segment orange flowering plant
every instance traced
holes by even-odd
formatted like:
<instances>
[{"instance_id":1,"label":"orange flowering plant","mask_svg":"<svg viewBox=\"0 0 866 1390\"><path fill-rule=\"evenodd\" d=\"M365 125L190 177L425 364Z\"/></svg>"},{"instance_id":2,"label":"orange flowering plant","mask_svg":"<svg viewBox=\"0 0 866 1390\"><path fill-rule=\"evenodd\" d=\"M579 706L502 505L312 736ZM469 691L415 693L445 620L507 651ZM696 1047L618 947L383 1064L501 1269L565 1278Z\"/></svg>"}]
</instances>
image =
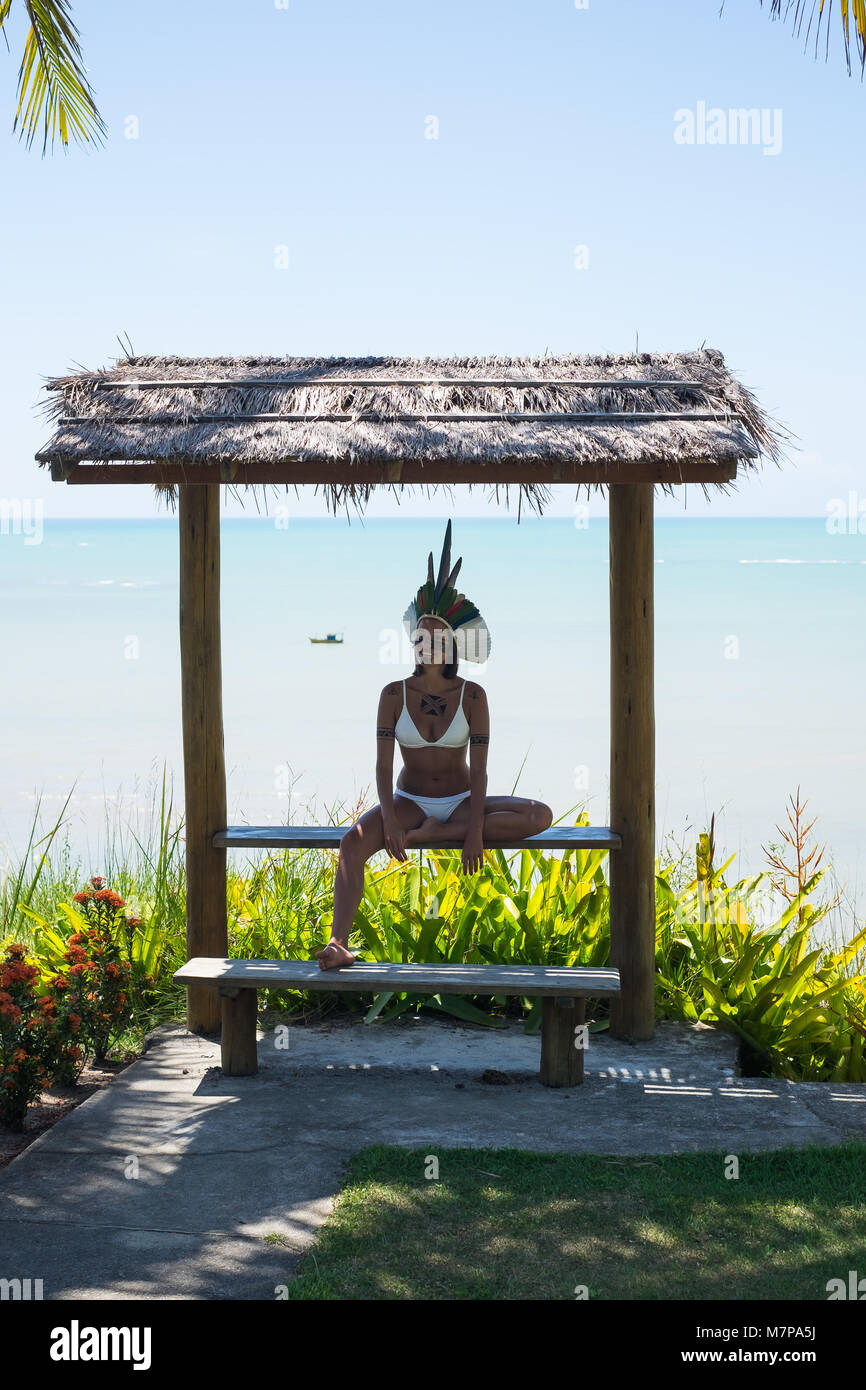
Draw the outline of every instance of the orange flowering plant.
<instances>
[{"instance_id":1,"label":"orange flowering plant","mask_svg":"<svg viewBox=\"0 0 866 1390\"><path fill-rule=\"evenodd\" d=\"M18 943L8 943L0 956L0 1121L12 1129L22 1130L28 1104L39 1096L51 1079L64 1046L63 1027L57 1016L56 1003L50 995L37 996L39 966L27 959L24 946Z\"/></svg>"},{"instance_id":2,"label":"orange flowering plant","mask_svg":"<svg viewBox=\"0 0 866 1390\"><path fill-rule=\"evenodd\" d=\"M156 934L150 926L143 933L140 918L127 904L123 897L107 885L104 876L92 876L89 886L74 894L72 901L58 903L59 910L74 929L66 938L53 925L26 906L21 909L36 925L35 939L42 965L44 986L55 997L61 1015L69 1031L79 1030L79 1042L99 1060L104 1060L112 1042L132 1020L140 1004L146 1011L156 983L151 973Z\"/></svg>"},{"instance_id":3,"label":"orange flowering plant","mask_svg":"<svg viewBox=\"0 0 866 1390\"><path fill-rule=\"evenodd\" d=\"M119 929L126 900L105 885L103 877L95 876L91 881L91 887L75 894L73 900L82 910L88 925L68 937L63 958L64 965L48 983L54 993L63 997L66 1016L78 1018L81 1032L91 1045L97 1061L105 1058L112 1040L131 1018L130 962L122 956ZM137 919L131 919L130 930L137 924Z\"/></svg>"}]
</instances>

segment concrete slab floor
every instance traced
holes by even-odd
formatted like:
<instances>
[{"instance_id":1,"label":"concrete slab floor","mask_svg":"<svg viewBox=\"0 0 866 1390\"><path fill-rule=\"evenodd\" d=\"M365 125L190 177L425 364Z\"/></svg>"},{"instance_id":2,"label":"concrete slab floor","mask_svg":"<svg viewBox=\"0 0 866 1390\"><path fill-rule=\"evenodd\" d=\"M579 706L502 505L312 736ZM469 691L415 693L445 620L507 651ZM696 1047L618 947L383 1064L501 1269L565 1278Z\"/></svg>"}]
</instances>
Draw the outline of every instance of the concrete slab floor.
<instances>
[{"instance_id":1,"label":"concrete slab floor","mask_svg":"<svg viewBox=\"0 0 866 1390\"><path fill-rule=\"evenodd\" d=\"M866 1084L805 1083L737 1078L735 1039L706 1025L661 1022L652 1041L632 1045L591 1033L584 1084L563 1092L537 1082L540 1039L526 1036L518 1022L490 1030L449 1020L409 1017L365 1027L358 1016L338 1015L334 1021L259 1034L259 1074L246 1078L223 1077L217 1039L191 1036L175 1024L152 1033L144 1055L27 1148L0 1175L0 1276L43 1278L45 1299L270 1299L289 1278L330 1211L351 1154L371 1143L422 1147L426 1154L450 1147L515 1147L538 1151L605 1154L736 1153L866 1138Z\"/></svg>"}]
</instances>

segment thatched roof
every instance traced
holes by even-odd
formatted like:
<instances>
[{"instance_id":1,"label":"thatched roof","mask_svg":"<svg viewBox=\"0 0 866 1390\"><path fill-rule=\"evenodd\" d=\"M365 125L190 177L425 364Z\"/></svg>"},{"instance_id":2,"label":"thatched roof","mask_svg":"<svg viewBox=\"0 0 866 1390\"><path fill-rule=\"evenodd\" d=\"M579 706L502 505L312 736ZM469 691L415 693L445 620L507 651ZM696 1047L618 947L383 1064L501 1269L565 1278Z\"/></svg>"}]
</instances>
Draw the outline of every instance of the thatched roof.
<instances>
[{"instance_id":1,"label":"thatched roof","mask_svg":"<svg viewBox=\"0 0 866 1390\"><path fill-rule=\"evenodd\" d=\"M613 481L657 480L668 491L672 483L693 480L725 488L740 466L753 469L764 456L778 463L783 432L771 424L753 397L726 368L720 352L703 350L691 353L517 358L123 358L113 368L48 380L48 409L57 426L51 441L35 456L57 476L76 481L149 481L172 499L176 483L192 476L243 485L312 483L325 488L332 503L366 498L374 488L465 482L507 487L513 481L534 507L547 498L547 481L599 487Z\"/></svg>"}]
</instances>

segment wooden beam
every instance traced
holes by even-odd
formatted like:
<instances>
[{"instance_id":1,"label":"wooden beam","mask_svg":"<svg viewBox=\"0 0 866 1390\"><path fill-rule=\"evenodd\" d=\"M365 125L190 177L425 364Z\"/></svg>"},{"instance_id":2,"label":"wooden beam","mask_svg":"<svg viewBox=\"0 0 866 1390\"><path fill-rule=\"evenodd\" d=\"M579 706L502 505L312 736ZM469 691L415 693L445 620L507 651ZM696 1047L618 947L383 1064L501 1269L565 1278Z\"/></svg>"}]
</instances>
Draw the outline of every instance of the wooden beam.
<instances>
[{"instance_id":1,"label":"wooden beam","mask_svg":"<svg viewBox=\"0 0 866 1390\"><path fill-rule=\"evenodd\" d=\"M238 378L143 380L81 378L86 385L103 390L177 389L200 388L248 388L291 389L299 387L362 387L366 388L424 386L548 388L552 386L597 389L647 388L696 390L703 393L722 392L725 387L702 381L676 380L615 379L476 377L456 378L362 378L321 376L286 378Z\"/></svg>"},{"instance_id":2,"label":"wooden beam","mask_svg":"<svg viewBox=\"0 0 866 1390\"><path fill-rule=\"evenodd\" d=\"M675 411L533 412L483 412L431 411L382 415L376 412L359 412L345 413L317 411L306 413L264 412L223 413L181 416L177 414L61 416L57 424L63 426L80 426L98 424L111 428L137 426L144 428L164 427L185 428L201 424L275 423L288 425L311 422L326 425L334 423L369 423L385 425L404 423L424 425L429 421L440 423L470 422L519 424L538 422L557 424L655 423L659 421L716 422L727 424L741 419L735 412L720 410Z\"/></svg>"},{"instance_id":3,"label":"wooden beam","mask_svg":"<svg viewBox=\"0 0 866 1390\"><path fill-rule=\"evenodd\" d=\"M631 1039L648 1039L654 1035L655 999L655 775L653 581L653 487L642 486L610 488L609 519L610 574L610 705L610 826L622 836L622 847L610 860L611 966L620 970L622 995L611 1003L610 1036Z\"/></svg>"},{"instance_id":4,"label":"wooden beam","mask_svg":"<svg viewBox=\"0 0 866 1390\"><path fill-rule=\"evenodd\" d=\"M220 488L181 488L179 499L180 583L180 642L185 805L186 873L186 926L188 957L227 954L226 851L213 845L213 834L226 825L226 798L221 679L220 592ZM188 988L187 1017L189 1032L217 1032L221 1019L220 1001L213 990L194 985Z\"/></svg>"},{"instance_id":5,"label":"wooden beam","mask_svg":"<svg viewBox=\"0 0 866 1390\"><path fill-rule=\"evenodd\" d=\"M673 463L649 459L634 462L582 465L569 461L479 461L456 459L402 460L401 484L485 484L526 482L580 484L661 483L721 483L733 481L737 475L737 461L718 463L699 459ZM391 460L345 462L340 460L298 461L288 459L272 463L237 463L233 479L234 485L298 485L330 483L368 485L387 485ZM175 461L135 463L104 461L72 464L66 482L71 485L147 484L152 485L207 485L222 483L221 466L218 462Z\"/></svg>"}]
</instances>

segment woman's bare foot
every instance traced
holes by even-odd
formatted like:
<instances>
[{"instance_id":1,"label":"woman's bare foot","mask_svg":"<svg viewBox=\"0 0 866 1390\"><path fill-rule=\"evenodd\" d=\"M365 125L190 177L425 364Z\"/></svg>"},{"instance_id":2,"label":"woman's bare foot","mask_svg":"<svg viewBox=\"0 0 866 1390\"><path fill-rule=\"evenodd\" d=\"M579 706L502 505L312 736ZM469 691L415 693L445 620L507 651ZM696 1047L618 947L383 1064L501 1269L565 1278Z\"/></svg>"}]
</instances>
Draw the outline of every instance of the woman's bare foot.
<instances>
[{"instance_id":1,"label":"woman's bare foot","mask_svg":"<svg viewBox=\"0 0 866 1390\"><path fill-rule=\"evenodd\" d=\"M350 966L355 961L355 956L345 947L340 943L332 940L326 947L316 953L316 957L322 970L344 966Z\"/></svg>"},{"instance_id":2,"label":"woman's bare foot","mask_svg":"<svg viewBox=\"0 0 866 1390\"><path fill-rule=\"evenodd\" d=\"M404 847L413 847L422 844L425 840L429 840L431 830L441 823L433 817L427 817L419 826L406 830L404 838Z\"/></svg>"}]
</instances>

